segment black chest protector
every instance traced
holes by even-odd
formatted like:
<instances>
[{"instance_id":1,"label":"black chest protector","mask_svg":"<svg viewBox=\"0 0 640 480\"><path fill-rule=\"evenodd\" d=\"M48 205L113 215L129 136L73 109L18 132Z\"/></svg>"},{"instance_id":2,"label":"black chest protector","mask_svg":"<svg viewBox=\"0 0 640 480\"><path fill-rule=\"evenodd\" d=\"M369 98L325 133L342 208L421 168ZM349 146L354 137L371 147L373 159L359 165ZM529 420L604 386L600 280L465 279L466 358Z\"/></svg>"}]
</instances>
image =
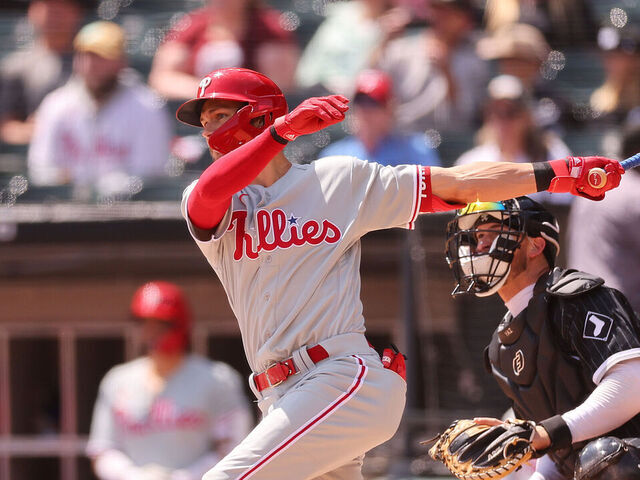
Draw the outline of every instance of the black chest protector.
<instances>
[{"instance_id":1,"label":"black chest protector","mask_svg":"<svg viewBox=\"0 0 640 480\"><path fill-rule=\"evenodd\" d=\"M487 366L503 391L513 402L515 414L520 418L530 419L538 422L571 409L583 402L593 389L593 383L580 366L579 359L570 355L562 345L560 339L560 304L563 297L574 297L595 288L603 283L601 279L579 272L571 272L571 278L567 278L566 271L556 269L550 273L541 277L535 286L533 297L525 310L515 317L507 313L494 333L490 344L485 352ZM572 449L560 450L550 454L564 475L572 472L576 454L584 444L574 444Z\"/></svg>"}]
</instances>

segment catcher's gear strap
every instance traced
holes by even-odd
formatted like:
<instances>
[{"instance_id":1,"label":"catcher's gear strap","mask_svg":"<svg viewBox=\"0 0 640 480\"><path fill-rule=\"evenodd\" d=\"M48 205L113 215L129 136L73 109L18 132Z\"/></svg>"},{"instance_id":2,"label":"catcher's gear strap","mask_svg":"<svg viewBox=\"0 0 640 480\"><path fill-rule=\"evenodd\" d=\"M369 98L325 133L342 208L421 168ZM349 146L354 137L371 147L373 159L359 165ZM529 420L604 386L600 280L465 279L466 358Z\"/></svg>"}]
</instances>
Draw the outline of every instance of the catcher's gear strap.
<instances>
[{"instance_id":1,"label":"catcher's gear strap","mask_svg":"<svg viewBox=\"0 0 640 480\"><path fill-rule=\"evenodd\" d=\"M552 273L549 279L549 284L545 290L552 295L560 297L574 297L594 289L604 284L604 279L587 273L571 269L567 270L556 268Z\"/></svg>"},{"instance_id":2,"label":"catcher's gear strap","mask_svg":"<svg viewBox=\"0 0 640 480\"><path fill-rule=\"evenodd\" d=\"M556 415L540 422L539 424L546 430L550 438L551 443L547 450L555 450L570 447L572 444L572 434L567 424L564 420L561 415Z\"/></svg>"}]
</instances>

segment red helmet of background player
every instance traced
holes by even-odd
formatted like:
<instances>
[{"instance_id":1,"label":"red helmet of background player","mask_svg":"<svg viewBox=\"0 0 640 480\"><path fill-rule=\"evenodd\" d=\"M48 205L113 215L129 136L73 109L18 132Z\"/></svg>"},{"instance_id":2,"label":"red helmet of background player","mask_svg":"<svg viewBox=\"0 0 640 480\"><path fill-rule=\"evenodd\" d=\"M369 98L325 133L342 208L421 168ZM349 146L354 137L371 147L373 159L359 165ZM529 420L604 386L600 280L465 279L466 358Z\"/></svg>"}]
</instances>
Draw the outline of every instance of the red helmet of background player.
<instances>
[{"instance_id":1,"label":"red helmet of background player","mask_svg":"<svg viewBox=\"0 0 640 480\"><path fill-rule=\"evenodd\" d=\"M160 281L154 281L142 285L133 296L131 304L131 311L134 317L141 319L149 319L169 323L172 327L154 343L152 348L157 351L165 353L175 353L182 352L187 348L191 321L191 314L185 298L180 288L172 283Z\"/></svg>"},{"instance_id":2,"label":"red helmet of background player","mask_svg":"<svg viewBox=\"0 0 640 480\"><path fill-rule=\"evenodd\" d=\"M356 101L364 96L369 98L381 105L387 105L392 97L392 80L390 76L384 72L379 70L368 69L360 72L356 79L356 84L354 101Z\"/></svg>"},{"instance_id":3,"label":"red helmet of background player","mask_svg":"<svg viewBox=\"0 0 640 480\"><path fill-rule=\"evenodd\" d=\"M208 142L211 148L223 154L230 152L253 138L273 124L275 119L287 113L287 104L283 93L275 83L263 74L245 68L225 68L211 72L201 80L197 92L197 96L181 105L176 112L177 119L186 124L201 127L200 115L203 104L208 99L220 99L244 102L248 104L241 108L219 128L210 135ZM264 116L264 123L260 126L251 120Z\"/></svg>"}]
</instances>

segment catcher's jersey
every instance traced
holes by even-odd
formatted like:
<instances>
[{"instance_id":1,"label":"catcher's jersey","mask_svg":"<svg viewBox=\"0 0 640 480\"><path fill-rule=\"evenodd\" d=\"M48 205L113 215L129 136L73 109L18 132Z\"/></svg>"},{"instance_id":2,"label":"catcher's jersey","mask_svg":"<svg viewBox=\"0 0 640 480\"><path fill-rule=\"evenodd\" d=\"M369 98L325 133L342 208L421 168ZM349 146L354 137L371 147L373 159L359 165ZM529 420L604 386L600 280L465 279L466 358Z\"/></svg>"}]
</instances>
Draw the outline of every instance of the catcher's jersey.
<instances>
[{"instance_id":1,"label":"catcher's jersey","mask_svg":"<svg viewBox=\"0 0 640 480\"><path fill-rule=\"evenodd\" d=\"M269 187L250 185L234 195L229 209L211 239L200 239L188 218L187 201L195 182L184 190L182 212L189 225L190 232L225 288L232 309L238 321L249 365L256 372L263 370L272 362L281 360L303 345L312 345L334 335L365 330L360 293L360 237L372 230L394 227L411 228L416 217L424 184L420 179L424 168L415 165L385 166L348 157L328 157L306 165L292 165L286 174Z\"/></svg>"},{"instance_id":2,"label":"catcher's jersey","mask_svg":"<svg viewBox=\"0 0 640 480\"><path fill-rule=\"evenodd\" d=\"M593 391L611 367L622 361L640 356L640 320L621 293L604 285L602 279L580 272L556 268L551 274L543 276L536 284L533 297L524 311L514 317L508 312L494 333L486 355L492 374L504 392L514 403L514 409L520 418L539 421L575 408ZM640 436L640 414L609 434L622 437ZM574 445L572 451L560 451L550 455L558 465L572 471L574 457L582 444Z\"/></svg>"},{"instance_id":3,"label":"catcher's jersey","mask_svg":"<svg viewBox=\"0 0 640 480\"><path fill-rule=\"evenodd\" d=\"M150 358L143 357L112 368L102 380L94 409L87 454L92 457L106 450L115 449L122 451L138 466L154 463L169 469L185 468L213 449L216 441L227 439L237 442L247 433L251 415L243 389L243 380L237 372L224 363L214 362L195 355L188 355L177 371L168 378L162 391L156 393L149 384ZM242 425L243 431L232 431ZM243 417L246 421L239 421L239 417Z\"/></svg>"}]
</instances>

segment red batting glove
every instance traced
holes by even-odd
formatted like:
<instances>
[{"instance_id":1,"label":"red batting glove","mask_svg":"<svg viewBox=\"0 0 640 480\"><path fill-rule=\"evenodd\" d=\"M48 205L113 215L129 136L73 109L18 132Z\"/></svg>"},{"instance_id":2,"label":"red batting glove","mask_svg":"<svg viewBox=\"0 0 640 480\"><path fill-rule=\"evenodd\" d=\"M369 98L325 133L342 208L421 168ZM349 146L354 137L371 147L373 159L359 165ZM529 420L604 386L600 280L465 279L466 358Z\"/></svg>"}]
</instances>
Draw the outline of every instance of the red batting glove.
<instances>
[{"instance_id":1,"label":"red batting glove","mask_svg":"<svg viewBox=\"0 0 640 480\"><path fill-rule=\"evenodd\" d=\"M333 95L325 97L315 97L304 100L301 104L287 114L275 120L274 127L277 134L287 140L293 140L298 136L313 133L341 121L345 119L345 113L349 108L347 104L350 101L345 97L341 95Z\"/></svg>"},{"instance_id":2,"label":"red batting glove","mask_svg":"<svg viewBox=\"0 0 640 480\"><path fill-rule=\"evenodd\" d=\"M554 170L556 177L552 179L548 191L558 193L568 192L574 195L579 196L598 201L604 199L606 192L615 188L620 184L621 176L625 171L619 162L615 160L597 156L589 156L587 157L567 157L566 159L556 160L549 162ZM589 175L592 168L600 168L604 170L606 174L606 180L601 188L592 187L589 183Z\"/></svg>"}]
</instances>

